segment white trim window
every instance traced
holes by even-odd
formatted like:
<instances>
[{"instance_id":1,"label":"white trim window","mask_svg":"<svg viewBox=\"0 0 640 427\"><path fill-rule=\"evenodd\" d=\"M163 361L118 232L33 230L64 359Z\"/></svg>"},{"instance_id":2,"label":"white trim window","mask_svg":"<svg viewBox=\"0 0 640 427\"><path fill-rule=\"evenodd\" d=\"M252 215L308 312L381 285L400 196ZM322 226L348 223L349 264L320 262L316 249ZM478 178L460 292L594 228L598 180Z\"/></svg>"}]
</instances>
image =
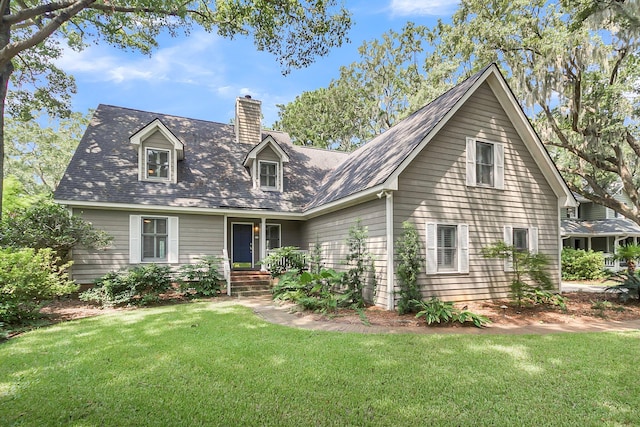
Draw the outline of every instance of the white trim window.
<instances>
[{"instance_id":1,"label":"white trim window","mask_svg":"<svg viewBox=\"0 0 640 427\"><path fill-rule=\"evenodd\" d=\"M275 190L279 189L279 166L278 162L269 161L265 161L259 160L259 184L261 189L271 190Z\"/></svg>"},{"instance_id":2,"label":"white trim window","mask_svg":"<svg viewBox=\"0 0 640 427\"><path fill-rule=\"evenodd\" d=\"M473 138L466 138L466 182L467 186L480 187L485 187L499 189L504 189L504 144L495 142L483 141Z\"/></svg>"},{"instance_id":3,"label":"white trim window","mask_svg":"<svg viewBox=\"0 0 640 427\"><path fill-rule=\"evenodd\" d=\"M169 181L171 177L171 170L170 166L171 156L170 150L153 148L148 147L145 150L146 157L145 174L146 179L150 180Z\"/></svg>"},{"instance_id":4,"label":"white trim window","mask_svg":"<svg viewBox=\"0 0 640 427\"><path fill-rule=\"evenodd\" d=\"M269 250L277 249L281 247L281 224L266 224L265 234L266 242L266 249Z\"/></svg>"},{"instance_id":5,"label":"white trim window","mask_svg":"<svg viewBox=\"0 0 640 427\"><path fill-rule=\"evenodd\" d=\"M513 246L517 252L529 252L533 254L538 254L538 227L514 226L504 226L504 241L507 246ZM508 257L505 261L504 271L513 271L513 261Z\"/></svg>"},{"instance_id":6,"label":"white trim window","mask_svg":"<svg viewBox=\"0 0 640 427\"><path fill-rule=\"evenodd\" d=\"M469 273L469 229L467 224L427 223L427 257L426 274L453 273Z\"/></svg>"},{"instance_id":7,"label":"white trim window","mask_svg":"<svg viewBox=\"0 0 640 427\"><path fill-rule=\"evenodd\" d=\"M130 263L134 264L143 263L178 263L178 217L147 216L135 215L130 215L129 236Z\"/></svg>"}]
</instances>

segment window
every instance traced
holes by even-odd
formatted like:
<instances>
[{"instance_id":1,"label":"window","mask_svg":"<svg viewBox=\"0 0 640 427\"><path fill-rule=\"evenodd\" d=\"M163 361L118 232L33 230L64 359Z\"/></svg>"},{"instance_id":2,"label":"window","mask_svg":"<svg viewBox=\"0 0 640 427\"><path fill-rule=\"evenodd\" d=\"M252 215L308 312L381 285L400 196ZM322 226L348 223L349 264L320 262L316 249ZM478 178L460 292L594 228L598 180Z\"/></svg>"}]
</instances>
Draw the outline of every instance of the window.
<instances>
[{"instance_id":1,"label":"window","mask_svg":"<svg viewBox=\"0 0 640 427\"><path fill-rule=\"evenodd\" d=\"M167 218L142 218L142 261L162 260L166 260L167 254L167 243L168 239Z\"/></svg>"},{"instance_id":2,"label":"window","mask_svg":"<svg viewBox=\"0 0 640 427\"><path fill-rule=\"evenodd\" d=\"M524 228L513 228L512 236L512 240L514 248L520 252L525 252L529 250L528 237L528 229Z\"/></svg>"},{"instance_id":3,"label":"window","mask_svg":"<svg viewBox=\"0 0 640 427\"><path fill-rule=\"evenodd\" d=\"M493 144L481 142L476 142L476 185L483 185L493 187L494 185L494 148Z\"/></svg>"},{"instance_id":4,"label":"window","mask_svg":"<svg viewBox=\"0 0 640 427\"><path fill-rule=\"evenodd\" d=\"M538 253L538 227L524 227L504 226L504 241L507 246L513 246L518 251L522 252L527 251L533 254ZM513 271L513 263L511 258L504 259L504 271Z\"/></svg>"},{"instance_id":5,"label":"window","mask_svg":"<svg viewBox=\"0 0 640 427\"><path fill-rule=\"evenodd\" d=\"M147 173L147 178L154 179L169 179L169 159L170 155L168 150L151 149L147 149L147 163L146 167Z\"/></svg>"},{"instance_id":6,"label":"window","mask_svg":"<svg viewBox=\"0 0 640 427\"><path fill-rule=\"evenodd\" d=\"M467 186L476 187L486 187L500 189L504 189L504 144L484 141L478 141L474 138L467 138L466 151L466 182Z\"/></svg>"},{"instance_id":7,"label":"window","mask_svg":"<svg viewBox=\"0 0 640 427\"><path fill-rule=\"evenodd\" d=\"M142 262L163 262L173 264L179 262L179 218L170 216L165 217L155 216L129 215L129 260L130 264L138 264Z\"/></svg>"},{"instance_id":8,"label":"window","mask_svg":"<svg viewBox=\"0 0 640 427\"><path fill-rule=\"evenodd\" d=\"M269 250L276 249L281 247L281 228L280 224L266 224L266 249Z\"/></svg>"},{"instance_id":9,"label":"window","mask_svg":"<svg viewBox=\"0 0 640 427\"><path fill-rule=\"evenodd\" d=\"M259 163L260 175L259 173L260 185L261 188L274 189L278 188L278 163L272 162L260 161Z\"/></svg>"},{"instance_id":10,"label":"window","mask_svg":"<svg viewBox=\"0 0 640 427\"><path fill-rule=\"evenodd\" d=\"M456 232L457 226L437 225L437 271L449 271L454 270L457 266L457 257Z\"/></svg>"},{"instance_id":11,"label":"window","mask_svg":"<svg viewBox=\"0 0 640 427\"><path fill-rule=\"evenodd\" d=\"M426 274L453 273L469 273L469 268L468 256L469 252L469 229L467 224L445 224L427 223L427 257Z\"/></svg>"}]
</instances>

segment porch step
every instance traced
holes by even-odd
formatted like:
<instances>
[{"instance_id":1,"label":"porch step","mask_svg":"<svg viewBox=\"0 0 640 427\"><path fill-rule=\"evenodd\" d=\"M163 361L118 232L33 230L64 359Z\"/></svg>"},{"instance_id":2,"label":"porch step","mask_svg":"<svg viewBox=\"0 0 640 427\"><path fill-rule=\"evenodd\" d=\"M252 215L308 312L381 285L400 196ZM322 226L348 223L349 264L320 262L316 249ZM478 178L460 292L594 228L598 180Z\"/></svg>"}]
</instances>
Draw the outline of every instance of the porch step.
<instances>
[{"instance_id":1,"label":"porch step","mask_svg":"<svg viewBox=\"0 0 640 427\"><path fill-rule=\"evenodd\" d=\"M231 274L231 295L239 297L262 296L267 296L271 295L271 278L269 273L257 271L233 271Z\"/></svg>"}]
</instances>

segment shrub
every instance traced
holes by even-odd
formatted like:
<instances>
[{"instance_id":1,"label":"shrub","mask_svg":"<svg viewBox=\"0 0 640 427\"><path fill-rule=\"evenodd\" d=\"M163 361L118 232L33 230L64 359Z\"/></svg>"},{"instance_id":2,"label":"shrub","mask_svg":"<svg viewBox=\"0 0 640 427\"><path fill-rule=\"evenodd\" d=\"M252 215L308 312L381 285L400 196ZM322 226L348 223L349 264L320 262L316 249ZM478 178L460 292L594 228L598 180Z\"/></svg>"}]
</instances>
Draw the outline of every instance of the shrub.
<instances>
[{"instance_id":1,"label":"shrub","mask_svg":"<svg viewBox=\"0 0 640 427\"><path fill-rule=\"evenodd\" d=\"M399 263L397 269L397 273L400 286L399 299L397 308L399 313L402 314L417 311L417 306L412 302L421 299L421 294L418 288L417 281L424 259L421 254L421 247L420 238L415 226L406 220L403 224L404 233L397 242L397 248Z\"/></svg>"},{"instance_id":2,"label":"shrub","mask_svg":"<svg viewBox=\"0 0 640 427\"><path fill-rule=\"evenodd\" d=\"M540 253L535 254L528 251L522 251L501 241L482 249L483 256L487 258L510 259L513 266L513 276L511 284L511 298L516 302L518 306L522 306L523 301L526 300L536 303L538 301L536 291L548 291L552 289L553 284L547 270L548 264L548 259L544 254Z\"/></svg>"},{"instance_id":3,"label":"shrub","mask_svg":"<svg viewBox=\"0 0 640 427\"><path fill-rule=\"evenodd\" d=\"M302 270L306 269L306 257L304 253L302 253L298 247L290 246L286 246L278 249L273 252L264 259L261 264L266 266L273 278L279 277L287 271L292 270L302 271Z\"/></svg>"},{"instance_id":4,"label":"shrub","mask_svg":"<svg viewBox=\"0 0 640 427\"><path fill-rule=\"evenodd\" d=\"M184 292L190 289L195 291L195 296L202 296L206 297L215 296L221 291L221 286L224 281L218 270L221 261L219 257L211 256L206 256L198 259L197 264L189 264L181 266L178 272L178 281L180 285L180 289Z\"/></svg>"},{"instance_id":5,"label":"shrub","mask_svg":"<svg viewBox=\"0 0 640 427\"><path fill-rule=\"evenodd\" d=\"M12 249L0 249L0 324L20 324L39 316L39 310L45 301L77 291L78 287L73 281L69 280L67 270L71 263L61 264L59 260L50 249L35 250L30 248L16 250Z\"/></svg>"},{"instance_id":6,"label":"shrub","mask_svg":"<svg viewBox=\"0 0 640 427\"><path fill-rule=\"evenodd\" d=\"M640 300L640 276L634 273L626 272L621 273L617 273L609 277L610 280L618 283L618 285L607 287L604 292L609 292L616 293L622 301L626 301L631 298L634 297Z\"/></svg>"},{"instance_id":7,"label":"shrub","mask_svg":"<svg viewBox=\"0 0 640 427\"><path fill-rule=\"evenodd\" d=\"M342 297L334 292L335 287L341 282L342 274L330 269L323 269L318 273L307 272L299 273L294 270L284 273L272 290L274 300L289 301L299 304L305 309L324 312L334 311L337 307Z\"/></svg>"},{"instance_id":8,"label":"shrub","mask_svg":"<svg viewBox=\"0 0 640 427\"><path fill-rule=\"evenodd\" d=\"M70 215L68 210L57 204L47 201L4 215L0 224L0 246L16 248L33 248L37 250L47 248L53 249L62 264L68 261L70 250L76 246L82 246L94 249L100 249L106 247L112 239L106 232L95 229L91 224L79 217Z\"/></svg>"},{"instance_id":9,"label":"shrub","mask_svg":"<svg viewBox=\"0 0 640 427\"><path fill-rule=\"evenodd\" d=\"M434 296L426 301L421 301L415 300L411 302L419 309L416 318L424 317L428 326L434 323L440 323L457 322L463 324L466 322L471 322L477 327L482 327L491 322L486 316L476 314L466 309L460 310L454 307L454 303L450 302L445 302Z\"/></svg>"},{"instance_id":10,"label":"shrub","mask_svg":"<svg viewBox=\"0 0 640 427\"><path fill-rule=\"evenodd\" d=\"M360 308L364 307L364 291L368 274L374 272L373 257L367 248L368 231L366 227L362 226L360 219L357 219L356 224L349 229L349 234L346 242L348 247L349 252L346 257L346 262L350 267L342 278L342 284L347 288L342 298L343 304L356 308ZM374 278L374 293L375 291L375 275Z\"/></svg>"},{"instance_id":11,"label":"shrub","mask_svg":"<svg viewBox=\"0 0 640 427\"><path fill-rule=\"evenodd\" d=\"M160 294L167 291L171 285L170 267L153 264L149 264L115 272L110 272L95 281L95 287L80 294L80 300L97 302L104 306L133 305L147 305L158 301Z\"/></svg>"},{"instance_id":12,"label":"shrub","mask_svg":"<svg viewBox=\"0 0 640 427\"><path fill-rule=\"evenodd\" d=\"M597 280L605 277L604 265L604 256L602 252L586 251L580 249L564 248L561 255L562 265L562 280Z\"/></svg>"}]
</instances>

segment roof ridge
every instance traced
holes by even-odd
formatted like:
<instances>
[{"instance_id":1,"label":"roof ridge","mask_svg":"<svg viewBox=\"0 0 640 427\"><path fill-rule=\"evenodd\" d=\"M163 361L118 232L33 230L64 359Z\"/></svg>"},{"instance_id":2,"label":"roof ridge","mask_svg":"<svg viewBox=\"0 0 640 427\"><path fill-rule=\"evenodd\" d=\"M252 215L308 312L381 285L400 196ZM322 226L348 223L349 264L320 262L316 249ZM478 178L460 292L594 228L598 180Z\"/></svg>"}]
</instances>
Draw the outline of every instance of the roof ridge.
<instances>
[{"instance_id":1,"label":"roof ridge","mask_svg":"<svg viewBox=\"0 0 640 427\"><path fill-rule=\"evenodd\" d=\"M144 110L128 107L119 106L110 104L106 104L100 103L96 109L97 111L101 107L106 107L137 112L140 113L144 113L158 116L175 118L176 119L182 119L207 123L229 126L234 126L233 124L210 120L194 118L181 115L177 115L157 112L153 111Z\"/></svg>"}]
</instances>

